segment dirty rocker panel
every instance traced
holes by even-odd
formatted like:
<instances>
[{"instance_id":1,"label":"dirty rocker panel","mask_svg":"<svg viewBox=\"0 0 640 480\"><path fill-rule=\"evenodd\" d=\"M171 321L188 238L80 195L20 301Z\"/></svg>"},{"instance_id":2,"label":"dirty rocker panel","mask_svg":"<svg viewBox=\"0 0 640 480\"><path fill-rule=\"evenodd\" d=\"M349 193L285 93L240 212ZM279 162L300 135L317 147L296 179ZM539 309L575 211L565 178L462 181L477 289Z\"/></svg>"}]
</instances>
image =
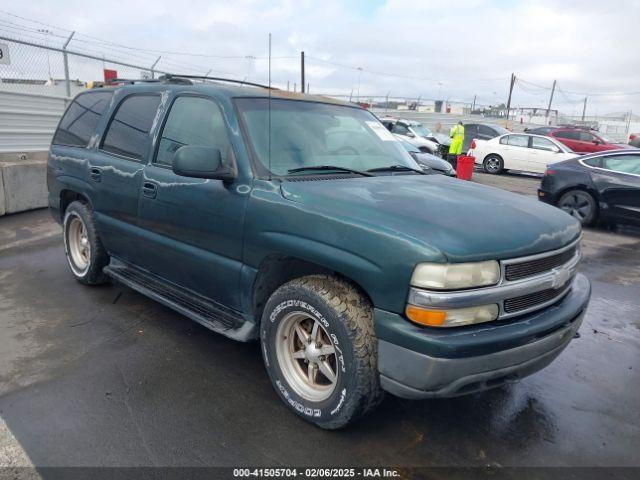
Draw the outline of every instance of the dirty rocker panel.
<instances>
[{"instance_id":1,"label":"dirty rocker panel","mask_svg":"<svg viewBox=\"0 0 640 480\"><path fill-rule=\"evenodd\" d=\"M241 313L219 304L168 282L151 273L132 265L113 258L111 264L104 269L104 273L115 280L171 308L210 329L236 340L246 341L258 338L258 326L252 322L245 320Z\"/></svg>"}]
</instances>

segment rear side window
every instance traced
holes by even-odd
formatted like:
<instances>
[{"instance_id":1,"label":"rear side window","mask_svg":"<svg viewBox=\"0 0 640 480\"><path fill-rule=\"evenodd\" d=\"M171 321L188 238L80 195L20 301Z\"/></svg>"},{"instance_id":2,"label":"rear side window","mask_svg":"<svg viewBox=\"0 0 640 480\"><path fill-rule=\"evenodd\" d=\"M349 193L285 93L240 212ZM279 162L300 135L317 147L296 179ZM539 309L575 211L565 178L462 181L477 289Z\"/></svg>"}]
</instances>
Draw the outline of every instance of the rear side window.
<instances>
[{"instance_id":1,"label":"rear side window","mask_svg":"<svg viewBox=\"0 0 640 480\"><path fill-rule=\"evenodd\" d=\"M580 140L580 133L577 131L559 131L554 134L555 137L568 139L575 140Z\"/></svg>"},{"instance_id":2,"label":"rear side window","mask_svg":"<svg viewBox=\"0 0 640 480\"><path fill-rule=\"evenodd\" d=\"M527 148L528 146L529 137L525 135L507 135L509 136L502 137L500 141L501 144L506 144L512 146L522 147Z\"/></svg>"},{"instance_id":3,"label":"rear side window","mask_svg":"<svg viewBox=\"0 0 640 480\"><path fill-rule=\"evenodd\" d=\"M149 135L160 101L160 95L133 95L125 98L120 104L114 116L111 121L103 141L102 150L136 160L143 160L149 145Z\"/></svg>"},{"instance_id":4,"label":"rear side window","mask_svg":"<svg viewBox=\"0 0 640 480\"><path fill-rule=\"evenodd\" d=\"M166 166L172 166L174 153L181 147L187 145L210 146L220 150L223 163L226 163L231 150L231 146L225 125L223 115L215 101L200 97L181 96L175 100L170 111L161 136L155 163Z\"/></svg>"},{"instance_id":5,"label":"rear side window","mask_svg":"<svg viewBox=\"0 0 640 480\"><path fill-rule=\"evenodd\" d=\"M594 167L600 167L601 165L601 158L599 157L595 157L591 158L588 158L583 160L583 162L587 165Z\"/></svg>"},{"instance_id":6,"label":"rear side window","mask_svg":"<svg viewBox=\"0 0 640 480\"><path fill-rule=\"evenodd\" d=\"M87 146L91 137L95 132L96 127L102 115L108 106L113 94L112 91L103 91L82 94L75 98L65 113L54 136L52 143L56 145L61 145L83 147Z\"/></svg>"},{"instance_id":7,"label":"rear side window","mask_svg":"<svg viewBox=\"0 0 640 480\"><path fill-rule=\"evenodd\" d=\"M591 134L587 132L582 131L579 135L580 141L589 142L596 140L594 136Z\"/></svg>"},{"instance_id":8,"label":"rear side window","mask_svg":"<svg viewBox=\"0 0 640 480\"><path fill-rule=\"evenodd\" d=\"M479 125L478 128L479 134L488 138L492 138L498 135L496 131L491 128L488 127L483 125Z\"/></svg>"}]
</instances>

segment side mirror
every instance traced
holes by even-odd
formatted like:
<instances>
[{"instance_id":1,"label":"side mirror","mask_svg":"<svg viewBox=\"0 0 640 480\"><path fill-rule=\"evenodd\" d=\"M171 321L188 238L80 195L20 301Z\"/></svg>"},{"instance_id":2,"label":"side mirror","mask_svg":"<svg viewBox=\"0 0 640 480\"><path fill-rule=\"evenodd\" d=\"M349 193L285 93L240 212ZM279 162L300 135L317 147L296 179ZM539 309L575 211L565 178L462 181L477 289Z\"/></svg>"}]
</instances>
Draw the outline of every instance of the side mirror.
<instances>
[{"instance_id":1,"label":"side mirror","mask_svg":"<svg viewBox=\"0 0 640 480\"><path fill-rule=\"evenodd\" d=\"M594 142L593 143L596 145L598 145L602 143L598 140L596 139L592 141Z\"/></svg>"},{"instance_id":2,"label":"side mirror","mask_svg":"<svg viewBox=\"0 0 640 480\"><path fill-rule=\"evenodd\" d=\"M172 169L175 174L186 177L210 179L217 179L228 182L234 180L236 175L234 171L228 167L222 164L222 159L220 150L214 147L191 145L187 145L177 149L174 155Z\"/></svg>"},{"instance_id":3,"label":"side mirror","mask_svg":"<svg viewBox=\"0 0 640 480\"><path fill-rule=\"evenodd\" d=\"M405 133L406 136L410 138L414 138L416 136L413 133L408 131L408 132Z\"/></svg>"}]
</instances>

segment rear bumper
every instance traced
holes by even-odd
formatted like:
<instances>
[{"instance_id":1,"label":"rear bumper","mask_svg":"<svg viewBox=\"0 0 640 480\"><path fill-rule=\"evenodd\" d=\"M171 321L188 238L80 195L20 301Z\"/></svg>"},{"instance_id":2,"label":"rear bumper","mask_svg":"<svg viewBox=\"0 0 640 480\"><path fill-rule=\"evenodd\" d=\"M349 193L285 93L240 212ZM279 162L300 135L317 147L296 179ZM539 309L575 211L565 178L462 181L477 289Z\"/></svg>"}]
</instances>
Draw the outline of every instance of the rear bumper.
<instances>
[{"instance_id":1,"label":"rear bumper","mask_svg":"<svg viewBox=\"0 0 640 480\"><path fill-rule=\"evenodd\" d=\"M555 305L509 322L482 329L460 329L456 332L433 332L434 329L421 329L423 345L418 348L411 348L421 335L412 329L410 342L400 345L397 341L400 337L395 336L396 343L383 336L389 332L382 327L379 337L379 369L382 388L399 397L416 399L438 397L451 397L476 392L518 380L543 368L553 361L566 347L579 329L590 297L590 285L585 276L577 275L571 292ZM448 333L450 342L446 342Z\"/></svg>"},{"instance_id":2,"label":"rear bumper","mask_svg":"<svg viewBox=\"0 0 640 480\"><path fill-rule=\"evenodd\" d=\"M557 202L557 197L554 193L546 191L542 189L538 189L537 194L538 192L538 199L543 202L551 205L555 205Z\"/></svg>"}]
</instances>

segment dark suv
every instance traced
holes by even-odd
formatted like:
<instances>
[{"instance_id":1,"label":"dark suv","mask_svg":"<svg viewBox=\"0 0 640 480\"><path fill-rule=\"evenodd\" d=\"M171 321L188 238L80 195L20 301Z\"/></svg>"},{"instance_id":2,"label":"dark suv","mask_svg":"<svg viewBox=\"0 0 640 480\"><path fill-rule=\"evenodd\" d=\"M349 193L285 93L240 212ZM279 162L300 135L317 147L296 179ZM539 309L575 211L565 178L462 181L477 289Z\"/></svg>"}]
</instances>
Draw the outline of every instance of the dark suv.
<instances>
[{"instance_id":1,"label":"dark suv","mask_svg":"<svg viewBox=\"0 0 640 480\"><path fill-rule=\"evenodd\" d=\"M438 175L426 175L388 130L366 109L322 97L169 77L163 81L90 91L75 97L57 128L48 160L49 201L53 217L63 225L65 251L71 271L82 284L95 285L113 278L215 331L239 341L260 340L265 367L278 395L294 413L325 428L338 428L373 409L385 391L407 398L447 397L474 392L517 380L546 366L566 347L580 326L591 293L588 279L575 272L580 258L581 227L577 221L556 208L517 195Z\"/></svg>"}]
</instances>

